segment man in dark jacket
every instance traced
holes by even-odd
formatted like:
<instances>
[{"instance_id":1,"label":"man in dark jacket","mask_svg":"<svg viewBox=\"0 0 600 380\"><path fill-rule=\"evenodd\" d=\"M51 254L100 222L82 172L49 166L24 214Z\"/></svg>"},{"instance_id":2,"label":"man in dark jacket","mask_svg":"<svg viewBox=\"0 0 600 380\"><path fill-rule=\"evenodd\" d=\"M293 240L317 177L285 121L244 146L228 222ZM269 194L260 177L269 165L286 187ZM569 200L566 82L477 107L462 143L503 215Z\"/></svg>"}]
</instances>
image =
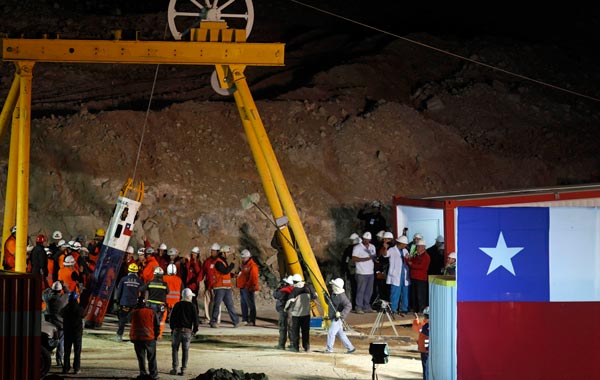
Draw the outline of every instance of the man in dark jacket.
<instances>
[{"instance_id":1,"label":"man in dark jacket","mask_svg":"<svg viewBox=\"0 0 600 380\"><path fill-rule=\"evenodd\" d=\"M285 351L285 347L289 333L291 332L289 320L289 312L284 309L289 296L294 288L293 283L292 276L285 277L277 290L274 291L273 296L276 300L276 310L279 314L278 324L279 330L279 339L277 348Z\"/></svg>"},{"instance_id":2,"label":"man in dark jacket","mask_svg":"<svg viewBox=\"0 0 600 380\"><path fill-rule=\"evenodd\" d=\"M63 318L64 326L64 356L62 373L67 373L70 369L70 359L71 349L73 348L74 352L73 369L73 373L78 374L81 372L80 366L82 345L83 325L83 318L85 314L85 311L78 301L78 292L71 292L69 295L69 302L62 310L60 314Z\"/></svg>"},{"instance_id":3,"label":"man in dark jacket","mask_svg":"<svg viewBox=\"0 0 600 380\"><path fill-rule=\"evenodd\" d=\"M36 237L36 245L32 250L30 256L31 257L32 271L33 274L42 274L42 281L45 282L48 275L48 269L47 254L45 250L46 237L41 234ZM47 283L45 286L49 287L52 285Z\"/></svg>"},{"instance_id":4,"label":"man in dark jacket","mask_svg":"<svg viewBox=\"0 0 600 380\"><path fill-rule=\"evenodd\" d=\"M130 332L130 339L134 346L138 362L140 374L140 378L148 378L159 379L156 357L156 340L160 333L160 329L159 320L155 312L145 304L143 296L139 298L137 306L132 313L132 318ZM146 357L148 361L149 375L146 369Z\"/></svg>"},{"instance_id":5,"label":"man in dark jacket","mask_svg":"<svg viewBox=\"0 0 600 380\"><path fill-rule=\"evenodd\" d=\"M161 339L164 327L164 323L166 319L166 297L170 290L167 283L163 279L164 272L161 267L157 266L154 270L154 276L152 280L141 287L140 291L147 301L149 307L156 313L160 326L160 330L157 339Z\"/></svg>"},{"instance_id":6,"label":"man in dark jacket","mask_svg":"<svg viewBox=\"0 0 600 380\"><path fill-rule=\"evenodd\" d=\"M187 364L189 347L192 337L198 330L199 321L198 314L198 310L196 304L192 303L192 300L195 295L189 288L185 288L182 293L182 300L175 304L171 313L170 322L170 327L172 331L172 369L169 374L182 376L185 375ZM180 344L182 347L182 363L180 372L177 374L178 360L178 352Z\"/></svg>"},{"instance_id":7,"label":"man in dark jacket","mask_svg":"<svg viewBox=\"0 0 600 380\"><path fill-rule=\"evenodd\" d=\"M139 269L136 263L131 263L128 267L128 275L122 278L117 286L116 295L116 299L119 305L119 309L118 313L119 321L116 340L121 342L125 326L129 318L131 312L136 305L138 298L139 298L140 288L143 284L142 280L137 275Z\"/></svg>"},{"instance_id":8,"label":"man in dark jacket","mask_svg":"<svg viewBox=\"0 0 600 380\"><path fill-rule=\"evenodd\" d=\"M57 281L53 283L51 288L45 290L42 295L42 299L46 304L45 320L56 326L58 332L59 342L56 352L56 365L62 367L63 365L64 341L63 324L63 318L60 314L61 310L68 304L69 291L63 292L63 287L61 282Z\"/></svg>"}]
</instances>

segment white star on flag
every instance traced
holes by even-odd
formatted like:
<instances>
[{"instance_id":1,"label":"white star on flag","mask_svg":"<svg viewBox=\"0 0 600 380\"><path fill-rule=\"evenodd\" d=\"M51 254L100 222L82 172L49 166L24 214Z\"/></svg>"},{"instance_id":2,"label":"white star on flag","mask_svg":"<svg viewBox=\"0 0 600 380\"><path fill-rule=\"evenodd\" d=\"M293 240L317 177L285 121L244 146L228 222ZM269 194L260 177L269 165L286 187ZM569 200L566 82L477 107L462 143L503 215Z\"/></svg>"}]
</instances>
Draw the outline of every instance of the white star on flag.
<instances>
[{"instance_id":1,"label":"white star on flag","mask_svg":"<svg viewBox=\"0 0 600 380\"><path fill-rule=\"evenodd\" d=\"M500 232L496 247L479 247L479 249L492 258L487 274L488 275L501 266L510 272L514 276L516 276L511 259L517 254L525 248L523 247L507 247L504 237L502 232Z\"/></svg>"}]
</instances>

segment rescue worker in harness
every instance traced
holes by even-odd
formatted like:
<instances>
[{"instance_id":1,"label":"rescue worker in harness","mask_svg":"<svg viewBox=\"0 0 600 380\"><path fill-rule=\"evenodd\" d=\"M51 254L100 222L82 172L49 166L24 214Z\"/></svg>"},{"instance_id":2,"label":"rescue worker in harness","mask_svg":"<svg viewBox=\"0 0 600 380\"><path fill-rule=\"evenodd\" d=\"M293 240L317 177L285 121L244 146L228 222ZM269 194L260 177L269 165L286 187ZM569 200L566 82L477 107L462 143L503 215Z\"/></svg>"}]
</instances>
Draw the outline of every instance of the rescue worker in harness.
<instances>
[{"instance_id":1,"label":"rescue worker in harness","mask_svg":"<svg viewBox=\"0 0 600 380\"><path fill-rule=\"evenodd\" d=\"M164 328L164 324L166 319L166 298L169 291L169 285L163 280L164 270L158 266L154 270L154 278L142 287L141 291L145 296L146 301L148 305L156 314L157 318L160 322L160 331L157 339L161 339Z\"/></svg>"}]
</instances>

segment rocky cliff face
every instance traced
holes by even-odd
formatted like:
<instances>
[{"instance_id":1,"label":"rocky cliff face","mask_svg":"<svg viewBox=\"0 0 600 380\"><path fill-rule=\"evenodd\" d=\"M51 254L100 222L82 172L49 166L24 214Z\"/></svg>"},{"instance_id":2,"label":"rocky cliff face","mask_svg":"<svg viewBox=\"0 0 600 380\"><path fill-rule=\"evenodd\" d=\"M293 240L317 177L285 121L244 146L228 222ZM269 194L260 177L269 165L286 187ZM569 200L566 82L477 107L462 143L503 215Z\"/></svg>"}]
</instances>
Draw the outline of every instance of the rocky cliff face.
<instances>
[{"instance_id":1,"label":"rocky cliff face","mask_svg":"<svg viewBox=\"0 0 600 380\"><path fill-rule=\"evenodd\" d=\"M304 26L311 21L299 17L288 23L276 18L264 19L255 36L260 41L271 41L269 32L286 43L286 68L248 68L246 72L263 120L316 255L322 263L338 257L349 234L360 229L356 214L366 203L378 198L386 205L385 214L391 222L390 200L393 195L431 195L598 181L600 175L597 152L599 109L597 103L511 77L382 35ZM106 65L38 64L34 72L31 168L30 235L60 229L67 235L92 235L95 228L107 225L120 187L135 169L136 179L145 181L146 193L133 241L139 245L142 235L185 251L198 244L204 251L215 241L238 248L254 247L267 267L274 262L270 241L275 227L256 209L243 210L239 201L249 194L263 190L233 101L213 94L208 84L210 68L161 66L139 158L136 162L155 67ZM598 73L590 59L562 54L559 46L515 44L507 40L446 37L412 33L410 38L452 50L483 62L531 76L556 79L565 86L583 91L597 91ZM33 31L63 31L65 38L95 38L114 25L136 26L154 37L163 31L165 13L99 16L90 14L77 18L67 11L54 13L51 6ZM6 179L9 135L5 134L0 142L0 175ZM26 18L6 18L2 29L18 32L31 25ZM2 63L1 93L6 94L13 78L12 64ZM258 203L269 214L265 198ZM269 3L271 12L279 7Z\"/></svg>"}]
</instances>

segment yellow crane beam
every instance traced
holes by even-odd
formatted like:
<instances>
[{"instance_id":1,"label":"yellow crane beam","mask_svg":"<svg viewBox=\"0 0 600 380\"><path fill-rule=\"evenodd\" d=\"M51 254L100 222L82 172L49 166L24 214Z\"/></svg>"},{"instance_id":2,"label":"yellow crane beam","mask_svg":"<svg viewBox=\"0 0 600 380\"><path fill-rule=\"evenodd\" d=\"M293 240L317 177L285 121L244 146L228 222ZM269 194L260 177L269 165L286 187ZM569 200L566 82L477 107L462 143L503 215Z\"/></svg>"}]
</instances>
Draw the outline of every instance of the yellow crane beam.
<instances>
[{"instance_id":1,"label":"yellow crane beam","mask_svg":"<svg viewBox=\"0 0 600 380\"><path fill-rule=\"evenodd\" d=\"M1 43L1 59L5 61L18 61L91 63L144 64L212 65L223 64L243 64L249 66L284 66L284 43L199 42L169 41L82 40L42 39L20 39L2 38Z\"/></svg>"}]
</instances>

